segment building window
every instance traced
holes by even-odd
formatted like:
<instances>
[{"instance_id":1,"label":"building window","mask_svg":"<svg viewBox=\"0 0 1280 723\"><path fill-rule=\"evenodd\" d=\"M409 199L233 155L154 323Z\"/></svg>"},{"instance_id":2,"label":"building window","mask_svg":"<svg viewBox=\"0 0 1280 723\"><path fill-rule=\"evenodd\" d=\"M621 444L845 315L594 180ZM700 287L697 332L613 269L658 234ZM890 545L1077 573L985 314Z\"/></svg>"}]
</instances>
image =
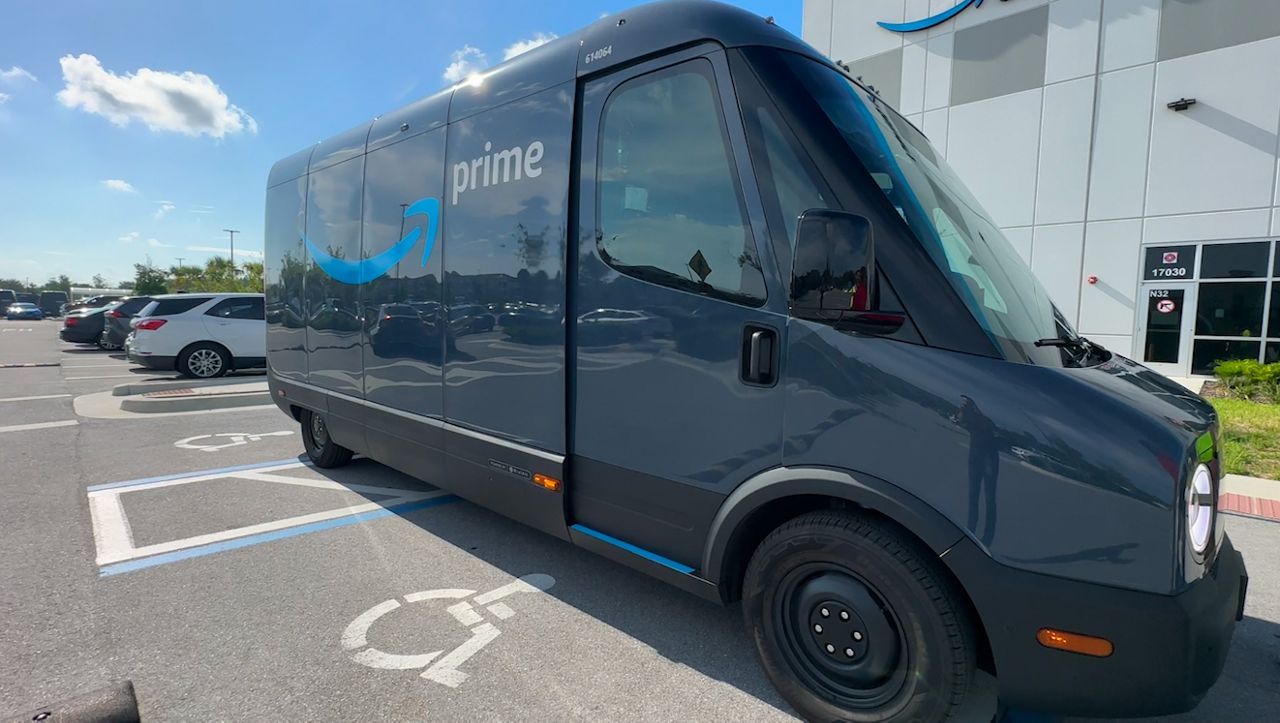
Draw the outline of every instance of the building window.
<instances>
[{"instance_id":1,"label":"building window","mask_svg":"<svg viewBox=\"0 0 1280 723\"><path fill-rule=\"evenodd\" d=\"M1270 249L1270 242L1255 242L1251 243L1206 244L1203 251L1200 279L1225 279L1266 278Z\"/></svg>"}]
</instances>

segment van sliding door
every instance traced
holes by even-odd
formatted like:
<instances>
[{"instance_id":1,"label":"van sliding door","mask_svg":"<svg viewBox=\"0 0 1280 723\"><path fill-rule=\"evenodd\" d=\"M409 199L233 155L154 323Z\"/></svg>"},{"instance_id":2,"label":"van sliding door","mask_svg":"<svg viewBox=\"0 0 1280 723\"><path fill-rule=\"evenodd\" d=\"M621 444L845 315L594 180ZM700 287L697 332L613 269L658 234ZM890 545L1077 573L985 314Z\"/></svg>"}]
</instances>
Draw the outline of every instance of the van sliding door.
<instances>
[{"instance_id":1,"label":"van sliding door","mask_svg":"<svg viewBox=\"0 0 1280 723\"><path fill-rule=\"evenodd\" d=\"M575 348L570 501L571 520L578 532L602 534L649 551L684 573L698 567L707 528L724 497L745 479L779 463L782 401L779 363L785 327L786 298L769 250L723 51L694 48L589 81L584 86L581 125L580 235L572 309Z\"/></svg>"}]
</instances>

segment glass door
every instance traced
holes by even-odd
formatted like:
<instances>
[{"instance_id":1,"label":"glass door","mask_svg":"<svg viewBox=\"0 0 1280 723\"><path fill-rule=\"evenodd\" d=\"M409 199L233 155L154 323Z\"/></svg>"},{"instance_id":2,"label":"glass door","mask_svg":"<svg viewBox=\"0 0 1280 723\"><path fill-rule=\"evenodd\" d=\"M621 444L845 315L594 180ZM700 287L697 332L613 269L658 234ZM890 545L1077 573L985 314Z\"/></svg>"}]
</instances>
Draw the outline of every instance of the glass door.
<instances>
[{"instance_id":1,"label":"glass door","mask_svg":"<svg viewBox=\"0 0 1280 723\"><path fill-rule=\"evenodd\" d=\"M1140 342L1139 357L1142 362L1153 369L1168 376L1188 376L1190 350L1195 317L1196 289L1193 283L1144 284L1142 289L1146 307L1140 311L1138 335Z\"/></svg>"}]
</instances>

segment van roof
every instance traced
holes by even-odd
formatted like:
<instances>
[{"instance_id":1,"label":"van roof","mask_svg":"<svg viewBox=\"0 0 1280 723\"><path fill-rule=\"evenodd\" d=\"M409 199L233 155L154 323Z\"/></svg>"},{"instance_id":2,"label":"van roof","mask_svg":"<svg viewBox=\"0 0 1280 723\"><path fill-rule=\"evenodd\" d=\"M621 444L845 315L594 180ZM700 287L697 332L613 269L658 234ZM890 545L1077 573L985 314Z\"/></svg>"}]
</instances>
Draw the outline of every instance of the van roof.
<instances>
[{"instance_id":1,"label":"van roof","mask_svg":"<svg viewBox=\"0 0 1280 723\"><path fill-rule=\"evenodd\" d=\"M830 63L814 48L770 21L743 9L707 0L667 0L608 15L581 29L526 52L434 94L366 122L278 161L271 169L267 185L271 187L399 141L572 80L595 74L668 49L704 41L714 42L726 48L759 44L791 50ZM587 55L606 48L610 50L602 57Z\"/></svg>"}]
</instances>

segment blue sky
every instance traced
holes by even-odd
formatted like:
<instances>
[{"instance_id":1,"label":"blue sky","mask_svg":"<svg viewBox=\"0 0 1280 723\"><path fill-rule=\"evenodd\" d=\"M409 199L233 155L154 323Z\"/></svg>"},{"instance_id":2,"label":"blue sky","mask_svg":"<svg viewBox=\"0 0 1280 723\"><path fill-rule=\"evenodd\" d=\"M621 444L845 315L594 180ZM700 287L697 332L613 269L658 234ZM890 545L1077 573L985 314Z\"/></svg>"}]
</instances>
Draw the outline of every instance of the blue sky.
<instances>
[{"instance_id":1,"label":"blue sky","mask_svg":"<svg viewBox=\"0 0 1280 723\"><path fill-rule=\"evenodd\" d=\"M567 34L607 13L619 12L634 4L561 0L535 2L468 0L464 3L316 1L303 4L252 0L185 2L135 0L109 3L29 2L9 4L0 23L0 277L30 278L33 283L64 272L78 282L99 273L112 282L133 278L133 264L149 257L158 265L202 261L227 246L226 228L236 228L237 259L262 251L263 195L266 174L276 159L448 85L444 72L458 60L483 67L501 62L508 47L543 36ZM739 4L800 34L801 0L739 0Z\"/></svg>"}]
</instances>

